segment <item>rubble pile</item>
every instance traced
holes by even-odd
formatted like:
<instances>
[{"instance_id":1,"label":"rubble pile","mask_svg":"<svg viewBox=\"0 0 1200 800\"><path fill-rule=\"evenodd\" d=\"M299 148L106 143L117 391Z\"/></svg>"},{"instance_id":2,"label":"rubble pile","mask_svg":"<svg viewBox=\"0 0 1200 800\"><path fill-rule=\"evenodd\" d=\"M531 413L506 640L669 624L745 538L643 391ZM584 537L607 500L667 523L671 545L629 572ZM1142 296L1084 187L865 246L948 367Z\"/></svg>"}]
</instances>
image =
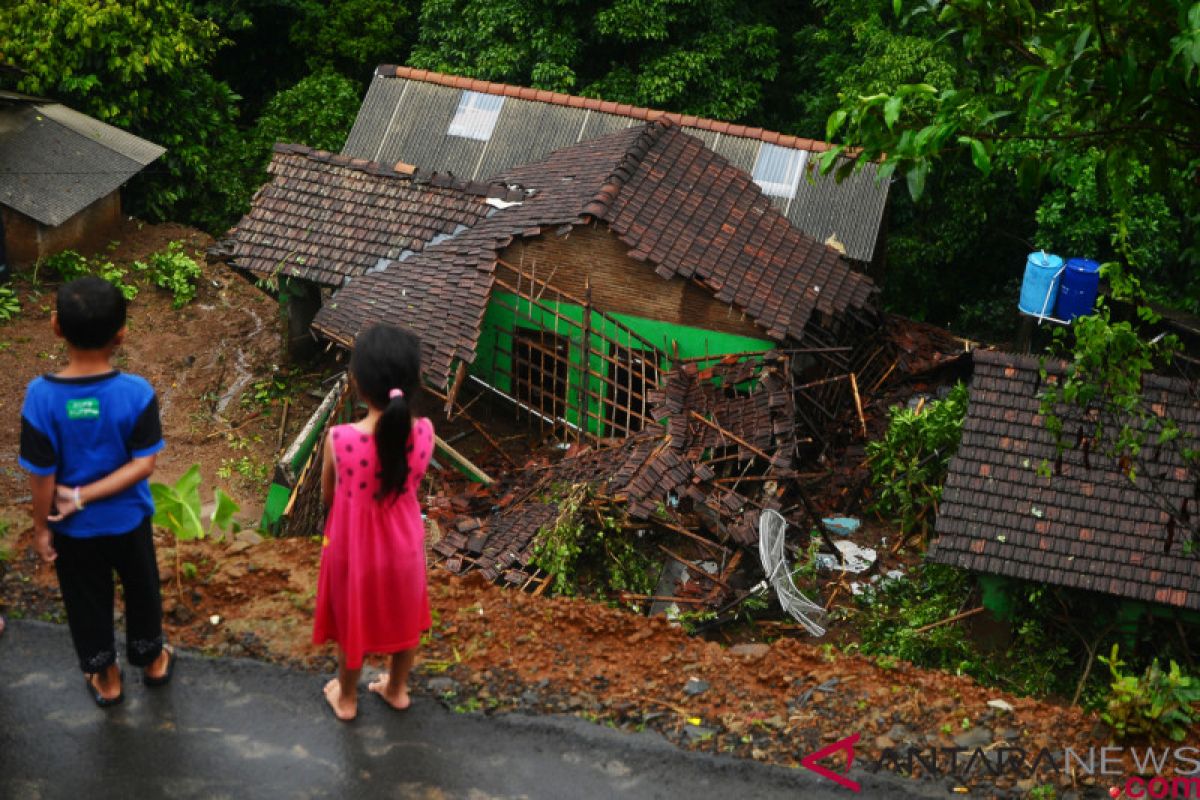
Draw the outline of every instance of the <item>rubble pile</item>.
<instances>
[{"instance_id":1,"label":"rubble pile","mask_svg":"<svg viewBox=\"0 0 1200 800\"><path fill-rule=\"evenodd\" d=\"M795 464L798 445L789 356L774 352L747 359L728 357L706 366L688 361L666 375L661 388L653 393L654 418L664 424L639 431L628 438L575 447L556 463L529 463L500 499L496 512L483 517L461 517L433 548L441 565L455 574L478 570L487 579L542 592L549 579L534 563L539 532L555 522L559 512L555 499L568 487L587 486L598 527L604 518L619 519L622 530L657 533L658 551L683 565L696 580L682 580L678 597L625 599L679 599L694 605L720 606L731 599L736 584L733 575L743 562L739 548L757 545L758 517L765 508L793 514L803 507L796 497ZM714 574L695 563L703 559L718 566Z\"/></svg>"}]
</instances>

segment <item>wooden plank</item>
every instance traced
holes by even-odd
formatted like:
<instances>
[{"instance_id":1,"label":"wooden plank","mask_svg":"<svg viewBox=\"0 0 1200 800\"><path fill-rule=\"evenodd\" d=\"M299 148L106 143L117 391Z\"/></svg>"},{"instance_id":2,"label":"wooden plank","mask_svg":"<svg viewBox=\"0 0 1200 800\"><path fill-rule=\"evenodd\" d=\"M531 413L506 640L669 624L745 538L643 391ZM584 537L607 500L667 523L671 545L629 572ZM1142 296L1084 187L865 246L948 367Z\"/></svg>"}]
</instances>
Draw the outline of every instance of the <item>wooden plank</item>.
<instances>
[{"instance_id":1,"label":"wooden plank","mask_svg":"<svg viewBox=\"0 0 1200 800\"><path fill-rule=\"evenodd\" d=\"M486 485L494 484L494 480L482 470L476 466L472 462L435 434L435 443L436 449L452 461L475 480Z\"/></svg>"}]
</instances>

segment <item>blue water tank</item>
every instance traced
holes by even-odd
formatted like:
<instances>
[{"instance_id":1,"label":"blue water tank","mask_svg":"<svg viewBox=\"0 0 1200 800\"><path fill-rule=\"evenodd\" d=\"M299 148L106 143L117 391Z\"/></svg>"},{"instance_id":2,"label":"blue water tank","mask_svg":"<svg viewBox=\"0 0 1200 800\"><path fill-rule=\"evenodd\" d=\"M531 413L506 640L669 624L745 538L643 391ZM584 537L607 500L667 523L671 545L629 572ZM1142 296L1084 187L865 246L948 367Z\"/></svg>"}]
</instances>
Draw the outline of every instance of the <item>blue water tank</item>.
<instances>
[{"instance_id":1,"label":"blue water tank","mask_svg":"<svg viewBox=\"0 0 1200 800\"><path fill-rule=\"evenodd\" d=\"M1054 313L1063 261L1061 257L1041 251L1028 255L1019 301L1019 309L1026 314L1049 317Z\"/></svg>"},{"instance_id":2,"label":"blue water tank","mask_svg":"<svg viewBox=\"0 0 1200 800\"><path fill-rule=\"evenodd\" d=\"M1065 321L1071 321L1076 317L1091 314L1093 310L1098 291L1100 265L1096 261L1082 258L1073 258L1067 261L1060 283L1055 316Z\"/></svg>"}]
</instances>

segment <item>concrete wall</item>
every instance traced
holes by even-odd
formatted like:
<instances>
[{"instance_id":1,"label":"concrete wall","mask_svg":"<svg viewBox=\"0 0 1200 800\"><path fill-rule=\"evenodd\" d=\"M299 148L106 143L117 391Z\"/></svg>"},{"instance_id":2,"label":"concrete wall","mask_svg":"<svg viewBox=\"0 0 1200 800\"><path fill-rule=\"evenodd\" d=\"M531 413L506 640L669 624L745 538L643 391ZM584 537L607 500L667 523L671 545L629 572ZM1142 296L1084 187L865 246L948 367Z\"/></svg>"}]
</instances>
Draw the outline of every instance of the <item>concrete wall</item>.
<instances>
[{"instance_id":1,"label":"concrete wall","mask_svg":"<svg viewBox=\"0 0 1200 800\"><path fill-rule=\"evenodd\" d=\"M67 249L73 249L86 254L100 250L109 243L121 220L121 205L119 189L96 201L61 224L53 227L46 226L12 209L0 206L0 214L3 220L6 250L9 266L15 269L29 269L40 259Z\"/></svg>"}]
</instances>

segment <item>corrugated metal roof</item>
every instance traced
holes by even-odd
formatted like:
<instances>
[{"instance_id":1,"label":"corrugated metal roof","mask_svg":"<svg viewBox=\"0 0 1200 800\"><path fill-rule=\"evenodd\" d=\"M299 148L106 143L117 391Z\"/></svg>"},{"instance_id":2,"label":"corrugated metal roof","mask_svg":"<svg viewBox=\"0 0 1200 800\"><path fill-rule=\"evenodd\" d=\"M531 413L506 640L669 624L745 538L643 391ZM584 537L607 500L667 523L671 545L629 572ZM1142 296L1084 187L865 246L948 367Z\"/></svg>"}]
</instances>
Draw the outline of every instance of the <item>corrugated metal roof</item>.
<instances>
[{"instance_id":1,"label":"corrugated metal roof","mask_svg":"<svg viewBox=\"0 0 1200 800\"><path fill-rule=\"evenodd\" d=\"M160 147L57 104L40 105L18 103L0 108L0 203L49 226L59 225L92 203L114 191L165 151Z\"/></svg>"},{"instance_id":2,"label":"corrugated metal roof","mask_svg":"<svg viewBox=\"0 0 1200 800\"><path fill-rule=\"evenodd\" d=\"M401 161L475 180L487 179L519 165L543 159L557 149L576 142L597 138L648 120L667 116L739 168L751 173L763 142L813 153L829 149L825 143L744 126L613 103L397 67L379 67L342 152L347 155L381 161ZM845 245L848 257L860 261L872 260L890 186L876 180L874 165L868 165L839 184L832 176L817 176L816 158L810 157L795 198L771 197L772 204L802 231L823 243L832 235ZM463 91L499 94L506 98L491 137L487 142L446 135Z\"/></svg>"}]
</instances>

